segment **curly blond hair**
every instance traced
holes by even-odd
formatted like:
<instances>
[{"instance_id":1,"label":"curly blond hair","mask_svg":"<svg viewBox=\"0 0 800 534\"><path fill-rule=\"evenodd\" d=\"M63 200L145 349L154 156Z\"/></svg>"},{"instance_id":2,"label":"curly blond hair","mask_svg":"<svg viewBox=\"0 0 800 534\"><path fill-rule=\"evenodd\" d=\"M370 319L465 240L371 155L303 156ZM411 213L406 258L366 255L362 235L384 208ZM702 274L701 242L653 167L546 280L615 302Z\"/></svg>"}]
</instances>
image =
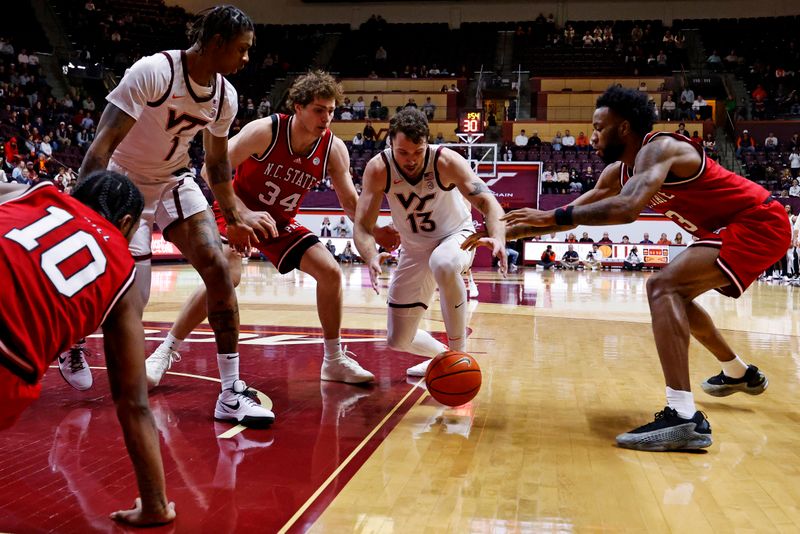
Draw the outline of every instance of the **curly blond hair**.
<instances>
[{"instance_id":1,"label":"curly blond hair","mask_svg":"<svg viewBox=\"0 0 800 534\"><path fill-rule=\"evenodd\" d=\"M334 99L337 106L343 99L343 87L332 75L324 71L318 70L314 70L300 76L296 79L290 88L286 103L288 108L293 110L296 103L304 107L312 102L317 98Z\"/></svg>"}]
</instances>

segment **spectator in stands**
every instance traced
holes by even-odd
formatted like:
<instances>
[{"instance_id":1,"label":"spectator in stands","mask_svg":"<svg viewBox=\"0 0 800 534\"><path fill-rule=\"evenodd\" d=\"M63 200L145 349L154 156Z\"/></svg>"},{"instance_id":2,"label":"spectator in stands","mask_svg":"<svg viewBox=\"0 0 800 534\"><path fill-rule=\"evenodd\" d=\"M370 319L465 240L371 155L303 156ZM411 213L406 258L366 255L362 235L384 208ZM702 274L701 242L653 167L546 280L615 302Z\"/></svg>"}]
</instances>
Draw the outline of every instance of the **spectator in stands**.
<instances>
[{"instance_id":1,"label":"spectator in stands","mask_svg":"<svg viewBox=\"0 0 800 534\"><path fill-rule=\"evenodd\" d=\"M558 190L558 192L563 194L567 193L569 189L570 175L568 169L566 165L562 165L558 172L556 174L556 187Z\"/></svg>"},{"instance_id":2,"label":"spectator in stands","mask_svg":"<svg viewBox=\"0 0 800 534\"><path fill-rule=\"evenodd\" d=\"M675 133L682 135L688 138L691 136L685 126L685 124L686 123L680 122L678 128Z\"/></svg>"},{"instance_id":3,"label":"spectator in stands","mask_svg":"<svg viewBox=\"0 0 800 534\"><path fill-rule=\"evenodd\" d=\"M713 50L711 54L708 57L706 61L712 69L719 69L722 65L722 59L717 50Z\"/></svg>"},{"instance_id":4,"label":"spectator in stands","mask_svg":"<svg viewBox=\"0 0 800 534\"><path fill-rule=\"evenodd\" d=\"M788 143L788 149L791 150L795 148L800 148L800 134L796 133L793 133Z\"/></svg>"},{"instance_id":5,"label":"spectator in stands","mask_svg":"<svg viewBox=\"0 0 800 534\"><path fill-rule=\"evenodd\" d=\"M656 57L656 63L658 67L662 70L668 66L668 56L666 55L664 49L660 50L659 49L659 53Z\"/></svg>"},{"instance_id":6,"label":"spectator in stands","mask_svg":"<svg viewBox=\"0 0 800 534\"><path fill-rule=\"evenodd\" d=\"M702 119L704 115L705 110L707 106L707 103L701 95L697 95L696 99L692 104L692 113L695 119Z\"/></svg>"},{"instance_id":7,"label":"spectator in stands","mask_svg":"<svg viewBox=\"0 0 800 534\"><path fill-rule=\"evenodd\" d=\"M353 112L355 119L360 120L365 119L366 115L366 105L364 101L362 96L358 96L357 100L353 105Z\"/></svg>"},{"instance_id":8,"label":"spectator in stands","mask_svg":"<svg viewBox=\"0 0 800 534\"><path fill-rule=\"evenodd\" d=\"M581 238L577 241L580 243L594 243L593 239L589 238L588 232L583 232Z\"/></svg>"},{"instance_id":9,"label":"spectator in stands","mask_svg":"<svg viewBox=\"0 0 800 534\"><path fill-rule=\"evenodd\" d=\"M585 133L581 131L575 141L575 145L579 151L589 150L590 148L589 138L585 134Z\"/></svg>"},{"instance_id":10,"label":"spectator in stands","mask_svg":"<svg viewBox=\"0 0 800 534\"><path fill-rule=\"evenodd\" d=\"M11 180L12 180L18 183L25 183L23 178L26 172L26 165L25 161L20 159L17 163L12 172L11 176Z\"/></svg>"},{"instance_id":11,"label":"spectator in stands","mask_svg":"<svg viewBox=\"0 0 800 534\"><path fill-rule=\"evenodd\" d=\"M562 255L561 262L561 267L565 269L573 270L583 265L579 258L578 252L574 250L574 246L572 244L568 244L568 250Z\"/></svg>"},{"instance_id":12,"label":"spectator in stands","mask_svg":"<svg viewBox=\"0 0 800 534\"><path fill-rule=\"evenodd\" d=\"M438 144L437 145L446 143L446 141L444 137L442 132L438 132L436 137L434 140L434 144Z\"/></svg>"},{"instance_id":13,"label":"spectator in stands","mask_svg":"<svg viewBox=\"0 0 800 534\"><path fill-rule=\"evenodd\" d=\"M672 244L675 245L682 245L684 244L683 237L681 232L677 232L675 236L674 240Z\"/></svg>"},{"instance_id":14,"label":"spectator in stands","mask_svg":"<svg viewBox=\"0 0 800 534\"><path fill-rule=\"evenodd\" d=\"M790 197L796 197L794 198L800 197L800 186L797 179L793 179L791 187L789 189L788 193Z\"/></svg>"},{"instance_id":15,"label":"spectator in stands","mask_svg":"<svg viewBox=\"0 0 800 534\"><path fill-rule=\"evenodd\" d=\"M526 130L522 129L519 134L515 137L514 142L517 147L526 147L528 146L529 138L525 135L525 131Z\"/></svg>"},{"instance_id":16,"label":"spectator in stands","mask_svg":"<svg viewBox=\"0 0 800 534\"><path fill-rule=\"evenodd\" d=\"M434 119L436 109L436 105L431 102L431 97L427 97L425 102L422 107L422 111L426 116L429 121Z\"/></svg>"},{"instance_id":17,"label":"spectator in stands","mask_svg":"<svg viewBox=\"0 0 800 534\"><path fill-rule=\"evenodd\" d=\"M703 141L702 137L699 134L699 130L694 130L690 138L691 141L699 146L701 146Z\"/></svg>"},{"instance_id":18,"label":"spectator in stands","mask_svg":"<svg viewBox=\"0 0 800 534\"><path fill-rule=\"evenodd\" d=\"M528 142L527 146L530 147L537 147L535 148L541 147L542 143L542 142L538 134L538 131L534 131L531 136L528 140Z\"/></svg>"},{"instance_id":19,"label":"spectator in stands","mask_svg":"<svg viewBox=\"0 0 800 534\"><path fill-rule=\"evenodd\" d=\"M676 105L672 98L672 94L668 94L665 101L662 104L662 119L669 121L674 119L676 115Z\"/></svg>"},{"instance_id":20,"label":"spectator in stands","mask_svg":"<svg viewBox=\"0 0 800 534\"><path fill-rule=\"evenodd\" d=\"M258 118L266 117L270 115L272 110L271 105L269 98L265 95L261 100L259 104L257 114Z\"/></svg>"},{"instance_id":21,"label":"spectator in stands","mask_svg":"<svg viewBox=\"0 0 800 534\"><path fill-rule=\"evenodd\" d=\"M556 260L555 253L552 249L552 245L546 245L545 251L541 254L539 263L545 270L549 270L552 266L556 264Z\"/></svg>"},{"instance_id":22,"label":"spectator in stands","mask_svg":"<svg viewBox=\"0 0 800 534\"><path fill-rule=\"evenodd\" d=\"M381 110L383 106L378 96L374 96L370 104L369 117L375 119L380 117Z\"/></svg>"},{"instance_id":23,"label":"spectator in stands","mask_svg":"<svg viewBox=\"0 0 800 534\"><path fill-rule=\"evenodd\" d=\"M362 133L358 131L352 140L352 146L355 147L362 147L364 143L364 138Z\"/></svg>"},{"instance_id":24,"label":"spectator in stands","mask_svg":"<svg viewBox=\"0 0 800 534\"><path fill-rule=\"evenodd\" d=\"M658 240L657 244L662 245L670 245L672 244L670 240L668 238L666 233L662 233L659 240Z\"/></svg>"},{"instance_id":25,"label":"spectator in stands","mask_svg":"<svg viewBox=\"0 0 800 534\"><path fill-rule=\"evenodd\" d=\"M352 248L351 242L347 241L344 249L339 258L341 263L350 263L355 261L356 256Z\"/></svg>"},{"instance_id":26,"label":"spectator in stands","mask_svg":"<svg viewBox=\"0 0 800 534\"><path fill-rule=\"evenodd\" d=\"M641 240L639 244L653 244L649 237L649 233L645 232L643 235L643 239Z\"/></svg>"},{"instance_id":27,"label":"spectator in stands","mask_svg":"<svg viewBox=\"0 0 800 534\"><path fill-rule=\"evenodd\" d=\"M508 106L506 110L507 120L512 121L516 120L517 114L517 102L515 98L510 98Z\"/></svg>"},{"instance_id":28,"label":"spectator in stands","mask_svg":"<svg viewBox=\"0 0 800 534\"><path fill-rule=\"evenodd\" d=\"M340 119L344 121L349 121L353 120L353 116L352 111L348 108L343 108L340 115Z\"/></svg>"},{"instance_id":29,"label":"spectator in stands","mask_svg":"<svg viewBox=\"0 0 800 534\"><path fill-rule=\"evenodd\" d=\"M565 130L561 143L563 149L568 150L574 150L575 148L576 142L575 138L571 134L569 130Z\"/></svg>"},{"instance_id":30,"label":"spectator in stands","mask_svg":"<svg viewBox=\"0 0 800 534\"><path fill-rule=\"evenodd\" d=\"M569 232L566 237L565 242L570 243L577 243L578 241L574 233L570 232Z\"/></svg>"},{"instance_id":31,"label":"spectator in stands","mask_svg":"<svg viewBox=\"0 0 800 534\"><path fill-rule=\"evenodd\" d=\"M336 236L342 238L348 237L352 237L352 229L345 216L341 216L339 222L335 225L333 229Z\"/></svg>"},{"instance_id":32,"label":"spectator in stands","mask_svg":"<svg viewBox=\"0 0 800 534\"><path fill-rule=\"evenodd\" d=\"M375 148L376 140L376 132L374 128L371 120L367 120L363 130L364 144L364 148L371 150Z\"/></svg>"},{"instance_id":33,"label":"spectator in stands","mask_svg":"<svg viewBox=\"0 0 800 534\"><path fill-rule=\"evenodd\" d=\"M703 141L703 147L706 154L711 158L716 160L718 156L716 150L716 143L712 134L709 131Z\"/></svg>"},{"instance_id":34,"label":"spectator in stands","mask_svg":"<svg viewBox=\"0 0 800 534\"><path fill-rule=\"evenodd\" d=\"M326 249L330 252L333 257L338 260L336 253L335 247L330 239L329 238L325 244Z\"/></svg>"},{"instance_id":35,"label":"spectator in stands","mask_svg":"<svg viewBox=\"0 0 800 534\"><path fill-rule=\"evenodd\" d=\"M387 65L388 54L386 50L383 46L379 46L375 52L376 70L379 71L383 71Z\"/></svg>"},{"instance_id":36,"label":"spectator in stands","mask_svg":"<svg viewBox=\"0 0 800 534\"><path fill-rule=\"evenodd\" d=\"M694 113L692 107L694 101L687 101L683 95L681 95L680 100L677 107L678 109L678 119L683 120L690 120L694 119Z\"/></svg>"},{"instance_id":37,"label":"spectator in stands","mask_svg":"<svg viewBox=\"0 0 800 534\"><path fill-rule=\"evenodd\" d=\"M741 158L744 152L755 153L755 143L748 130L744 129L742 133L737 139L736 146L736 157Z\"/></svg>"},{"instance_id":38,"label":"spectator in stands","mask_svg":"<svg viewBox=\"0 0 800 534\"><path fill-rule=\"evenodd\" d=\"M684 89L681 93L681 98L686 101L690 103L694 101L695 99L695 94L693 90L689 87L684 85Z\"/></svg>"},{"instance_id":39,"label":"spectator in stands","mask_svg":"<svg viewBox=\"0 0 800 534\"><path fill-rule=\"evenodd\" d=\"M623 262L623 270L632 271L641 271L643 267L641 260L638 255L638 248L635 246L633 246L630 251L627 257Z\"/></svg>"},{"instance_id":40,"label":"spectator in stands","mask_svg":"<svg viewBox=\"0 0 800 534\"><path fill-rule=\"evenodd\" d=\"M0 167L0 183L7 183L11 181L11 179L7 174L4 168L4 162L5 164L4 158L0 157L3 163Z\"/></svg>"},{"instance_id":41,"label":"spectator in stands","mask_svg":"<svg viewBox=\"0 0 800 534\"><path fill-rule=\"evenodd\" d=\"M458 93L460 92L456 85L457 84L452 84L448 87L447 92L452 93Z\"/></svg>"},{"instance_id":42,"label":"spectator in stands","mask_svg":"<svg viewBox=\"0 0 800 534\"><path fill-rule=\"evenodd\" d=\"M542 192L546 194L555 193L557 192L556 177L552 165L548 163L545 167L541 177L542 187Z\"/></svg>"},{"instance_id":43,"label":"spectator in stands","mask_svg":"<svg viewBox=\"0 0 800 534\"><path fill-rule=\"evenodd\" d=\"M601 239L596 243L603 244L608 244L612 243L611 238L610 240L608 232L604 232Z\"/></svg>"},{"instance_id":44,"label":"spectator in stands","mask_svg":"<svg viewBox=\"0 0 800 534\"><path fill-rule=\"evenodd\" d=\"M53 152L53 149L50 143L51 139L48 135L44 135L42 142L38 144L38 154L42 155L48 158L52 156Z\"/></svg>"},{"instance_id":45,"label":"spectator in stands","mask_svg":"<svg viewBox=\"0 0 800 534\"><path fill-rule=\"evenodd\" d=\"M739 62L739 57L733 48L728 55L724 59L724 63L730 68L737 66Z\"/></svg>"},{"instance_id":46,"label":"spectator in stands","mask_svg":"<svg viewBox=\"0 0 800 534\"><path fill-rule=\"evenodd\" d=\"M371 70L367 77L370 79L378 79L379 77L376 71L375 70Z\"/></svg>"},{"instance_id":47,"label":"spectator in stands","mask_svg":"<svg viewBox=\"0 0 800 534\"><path fill-rule=\"evenodd\" d=\"M789 156L789 162L790 166L791 174L793 178L797 178L800 173L800 146L794 146Z\"/></svg>"},{"instance_id":48,"label":"spectator in stands","mask_svg":"<svg viewBox=\"0 0 800 534\"><path fill-rule=\"evenodd\" d=\"M624 244L630 244L630 241L629 236L625 235L623 235L621 243Z\"/></svg>"},{"instance_id":49,"label":"spectator in stands","mask_svg":"<svg viewBox=\"0 0 800 534\"><path fill-rule=\"evenodd\" d=\"M562 136L561 131L557 131L553 139L551 144L552 150L557 151L561 151L562 147Z\"/></svg>"},{"instance_id":50,"label":"spectator in stands","mask_svg":"<svg viewBox=\"0 0 800 534\"><path fill-rule=\"evenodd\" d=\"M326 216L323 220L320 231L320 237L332 237L332 231L330 219Z\"/></svg>"},{"instance_id":51,"label":"spectator in stands","mask_svg":"<svg viewBox=\"0 0 800 534\"><path fill-rule=\"evenodd\" d=\"M599 249L597 244L594 244L591 251L588 252L586 257L585 264L590 266L591 269L594 270L598 268L602 268L602 261L603 257L602 253Z\"/></svg>"},{"instance_id":52,"label":"spectator in stands","mask_svg":"<svg viewBox=\"0 0 800 534\"><path fill-rule=\"evenodd\" d=\"M766 138L763 145L765 152L773 152L777 150L779 143L778 138L771 131Z\"/></svg>"}]
</instances>

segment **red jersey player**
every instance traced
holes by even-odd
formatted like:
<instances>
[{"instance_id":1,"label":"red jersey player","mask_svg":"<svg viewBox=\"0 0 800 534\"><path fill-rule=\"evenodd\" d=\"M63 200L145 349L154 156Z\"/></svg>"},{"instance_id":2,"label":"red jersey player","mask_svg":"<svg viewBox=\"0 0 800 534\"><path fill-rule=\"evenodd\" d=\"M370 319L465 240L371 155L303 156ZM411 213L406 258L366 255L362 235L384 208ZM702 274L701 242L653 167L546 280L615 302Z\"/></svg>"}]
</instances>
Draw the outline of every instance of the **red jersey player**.
<instances>
[{"instance_id":1,"label":"red jersey player","mask_svg":"<svg viewBox=\"0 0 800 534\"><path fill-rule=\"evenodd\" d=\"M593 119L594 131L590 142L607 164L596 187L565 207L550 212L522 208L506 215L509 239L571 229L578 225L606 225L633 222L645 206L662 213L699 239L646 283L655 341L666 382L667 406L652 422L617 436L619 446L641 450L666 450L704 448L711 445L711 427L703 414L696 410L689 379L688 352L690 333L721 362L722 372L701 384L706 393L722 397L739 391L755 395L766 390L768 379L755 366L745 364L724 340L709 316L693 299L712 288L735 299L767 268L783 256L791 241L791 227L783 209L764 188L729 171L704 155L703 150L684 136L659 132L651 133L653 118L644 93L614 87L606 91L598 100ZM465 245L481 244L478 234Z\"/></svg>"},{"instance_id":2,"label":"red jersey player","mask_svg":"<svg viewBox=\"0 0 800 534\"><path fill-rule=\"evenodd\" d=\"M47 181L30 188L16 184L0 184L0 279L12 288L0 308L0 429L11 426L23 410L39 396L41 378L58 354L77 340L92 333L102 324L109 378L118 416L137 477L141 498L132 510L117 512L111 517L139 526L169 522L175 517L174 505L166 500L164 476L156 429L147 401L145 373L141 361L144 350L144 337L140 314L140 294L131 288L135 273L134 261L128 250L128 242L137 227L143 204L142 195L126 177L109 171L100 171L85 178L68 197Z\"/></svg>"},{"instance_id":3,"label":"red jersey player","mask_svg":"<svg viewBox=\"0 0 800 534\"><path fill-rule=\"evenodd\" d=\"M336 103L341 100L341 86L327 73L316 71L298 77L290 89L288 106L294 111L293 115L276 114L247 124L230 142L229 154L232 165L237 166L234 184L239 209L244 214L251 212L266 212L274 224L255 246L283 273L298 269L311 275L317 282L317 306L324 337L324 357L321 372L321 379L351 383L369 382L374 379L372 373L362 368L340 344L340 330L342 311L342 295L341 270L332 256L313 232L298 223L295 217L306 193L329 174L343 210L353 220L355 216L357 194L349 170L349 156L346 145L329 130ZM205 290L201 287L189 300L167 338L147 361L148 382L155 386L177 357L175 351L180 343L205 317ZM399 237L392 228L377 229L376 236L384 248L397 248ZM228 250L235 285L239 280L242 271L240 258L234 251ZM225 236L225 222L218 217L220 233Z\"/></svg>"}]
</instances>

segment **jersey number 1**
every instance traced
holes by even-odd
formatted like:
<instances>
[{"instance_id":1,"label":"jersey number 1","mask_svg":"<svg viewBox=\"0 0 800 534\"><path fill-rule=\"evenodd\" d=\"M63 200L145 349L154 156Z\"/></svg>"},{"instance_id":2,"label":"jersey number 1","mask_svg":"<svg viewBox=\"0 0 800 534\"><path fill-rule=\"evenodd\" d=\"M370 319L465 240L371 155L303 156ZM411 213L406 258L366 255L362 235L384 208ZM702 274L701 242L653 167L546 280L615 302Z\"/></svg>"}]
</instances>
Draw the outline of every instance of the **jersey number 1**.
<instances>
[{"instance_id":1,"label":"jersey number 1","mask_svg":"<svg viewBox=\"0 0 800 534\"><path fill-rule=\"evenodd\" d=\"M102 275L106 271L107 260L95 238L84 230L79 230L42 252L40 261L43 272L61 294L67 297L71 297ZM16 242L29 252L39 247L39 239L61 226L74 217L64 210L54 206L50 206L46 210L49 214L23 228L15 228L6 233L4 237ZM62 262L86 248L92 257L92 261L69 277L65 277L59 267Z\"/></svg>"}]
</instances>

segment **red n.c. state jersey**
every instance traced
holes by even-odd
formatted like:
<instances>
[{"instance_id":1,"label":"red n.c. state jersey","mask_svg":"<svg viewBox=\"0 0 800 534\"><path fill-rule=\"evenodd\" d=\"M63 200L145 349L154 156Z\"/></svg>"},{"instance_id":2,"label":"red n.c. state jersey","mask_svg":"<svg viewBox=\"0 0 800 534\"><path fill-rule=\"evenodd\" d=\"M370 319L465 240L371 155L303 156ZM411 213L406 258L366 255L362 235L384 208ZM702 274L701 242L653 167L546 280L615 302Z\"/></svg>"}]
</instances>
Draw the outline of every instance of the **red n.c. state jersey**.
<instances>
[{"instance_id":1,"label":"red n.c. state jersey","mask_svg":"<svg viewBox=\"0 0 800 534\"><path fill-rule=\"evenodd\" d=\"M55 357L76 341L94 332L102 323L113 306L133 282L135 270L126 239L110 222L78 200L59 192L53 184L43 182L27 190L23 195L0 205L0 279L5 286L3 302L0 306L0 363L28 382L37 383Z\"/></svg>"},{"instance_id":2,"label":"red n.c. state jersey","mask_svg":"<svg viewBox=\"0 0 800 534\"><path fill-rule=\"evenodd\" d=\"M703 149L682 135L665 132L651 132L644 137L643 146L659 136L667 136L691 144L700 154L702 161L699 171L693 177L683 178L669 174L659 190L649 201L649 207L655 211L663 214L692 234L702 237L725 227L743 211L761 204L770 197L769 192L759 185L726 169L704 154ZM633 175L634 170L621 163L621 182L623 186Z\"/></svg>"},{"instance_id":3,"label":"red n.c. state jersey","mask_svg":"<svg viewBox=\"0 0 800 534\"><path fill-rule=\"evenodd\" d=\"M275 220L279 227L287 225L296 215L302 200L309 190L326 176L328 160L334 137L329 129L322 135L309 153L305 155L295 154L291 147L291 124L295 117L283 114L272 114L272 141L262 154L253 154L237 167L233 185L234 191L249 209L256 211L267 211Z\"/></svg>"}]
</instances>

